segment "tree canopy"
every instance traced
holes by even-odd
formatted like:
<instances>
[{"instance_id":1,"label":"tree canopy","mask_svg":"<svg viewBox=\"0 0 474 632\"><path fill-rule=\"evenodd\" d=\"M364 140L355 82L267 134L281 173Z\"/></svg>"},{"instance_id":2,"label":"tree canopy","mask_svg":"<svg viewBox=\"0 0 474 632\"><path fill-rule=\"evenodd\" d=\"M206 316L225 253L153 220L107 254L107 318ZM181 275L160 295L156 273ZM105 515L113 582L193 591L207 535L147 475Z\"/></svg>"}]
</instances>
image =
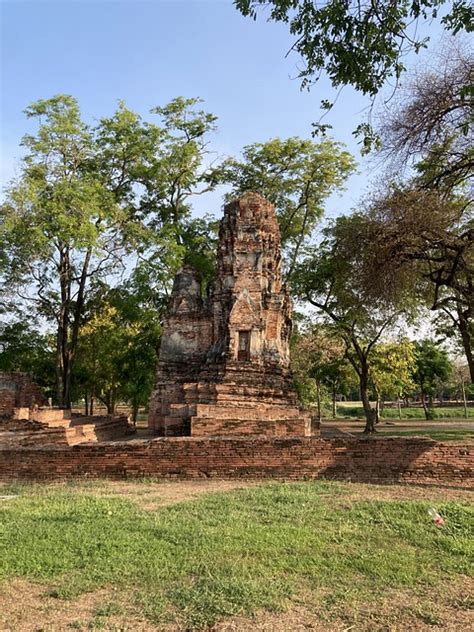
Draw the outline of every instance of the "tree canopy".
<instances>
[{"instance_id":1,"label":"tree canopy","mask_svg":"<svg viewBox=\"0 0 474 632\"><path fill-rule=\"evenodd\" d=\"M387 184L375 193L360 215L361 237L377 262L380 293L394 284L413 289L413 298L443 316L445 333L450 329L462 343L473 382L474 378L474 211L472 192L473 154L472 94L464 91L465 83L474 71L473 58L460 54L448 59L434 71L428 68L414 77L406 90L394 104L378 131L386 143L381 156L391 159L385 175ZM405 178L401 177L404 165L413 168ZM370 263L366 274L371 275Z\"/></svg>"},{"instance_id":2,"label":"tree canopy","mask_svg":"<svg viewBox=\"0 0 474 632\"><path fill-rule=\"evenodd\" d=\"M433 398L440 383L447 380L453 371L453 367L448 357L447 353L443 350L433 341L426 339L416 344L416 362L413 373L413 379L419 387L422 404L425 411L426 420L433 418ZM428 397L428 406L425 398Z\"/></svg>"},{"instance_id":3,"label":"tree canopy","mask_svg":"<svg viewBox=\"0 0 474 632\"><path fill-rule=\"evenodd\" d=\"M297 52L303 60L303 66L299 73L303 88L308 88L318 80L323 70L336 88L348 85L373 98L389 78L399 79L405 69L404 58L411 51L418 52L427 45L429 38L418 34L420 23L428 24L437 20L447 32L454 34L464 31L471 32L474 28L474 6L467 0L406 0L361 2L353 0L327 0L321 3L310 0L234 0L234 4L243 15L256 19L260 9L269 9L268 20L287 24L291 35L295 38L291 50ZM367 124L361 124L358 129L366 135L366 142L370 144L370 133ZM326 110L331 107L331 103L323 100L322 105Z\"/></svg>"},{"instance_id":4,"label":"tree canopy","mask_svg":"<svg viewBox=\"0 0 474 632\"><path fill-rule=\"evenodd\" d=\"M376 413L370 402L370 363L376 347L382 336L393 328L401 316L410 306L410 296L403 287L397 284L385 287L383 294L377 281L377 267L372 267L372 284L366 274L371 268L368 262L373 260L371 250L366 248L363 240L358 239L361 223L361 217L356 214L349 217L338 217L325 231L325 238L298 266L292 278L294 290L298 296L315 307L344 345L345 356L358 376L360 391L366 417L366 433L375 431Z\"/></svg>"},{"instance_id":5,"label":"tree canopy","mask_svg":"<svg viewBox=\"0 0 474 632\"><path fill-rule=\"evenodd\" d=\"M346 179L355 170L355 162L351 154L344 150L342 145L330 139L317 142L307 139L293 137L284 140L276 138L264 143L256 143L243 148L242 159L230 158L223 165L223 180L233 186L229 197L251 190L257 191L275 205L280 226L282 243L286 257L288 275L291 274L305 245L310 242L316 226L323 216L326 199L334 192L342 189Z\"/></svg>"},{"instance_id":6,"label":"tree canopy","mask_svg":"<svg viewBox=\"0 0 474 632\"><path fill-rule=\"evenodd\" d=\"M24 136L23 143L27 150L20 176L8 189L5 203L1 206L3 299L6 308L18 302L18 296L35 307L38 314L56 325L57 382L56 399L59 405L69 406L71 401L71 376L76 357L79 333L89 291L95 281L123 274L131 258L138 257L142 265L149 263L165 287L188 251L196 258L207 245L196 228L203 220L194 221L190 214L189 196L200 192L203 181L207 188L215 186L207 168L201 168L208 134L213 129L215 117L196 108L199 99L178 99L152 111L161 117L161 126L143 121L121 103L112 117L100 120L94 128L83 122L77 100L66 94L33 103L25 113L38 122L37 134Z\"/></svg>"}]
</instances>

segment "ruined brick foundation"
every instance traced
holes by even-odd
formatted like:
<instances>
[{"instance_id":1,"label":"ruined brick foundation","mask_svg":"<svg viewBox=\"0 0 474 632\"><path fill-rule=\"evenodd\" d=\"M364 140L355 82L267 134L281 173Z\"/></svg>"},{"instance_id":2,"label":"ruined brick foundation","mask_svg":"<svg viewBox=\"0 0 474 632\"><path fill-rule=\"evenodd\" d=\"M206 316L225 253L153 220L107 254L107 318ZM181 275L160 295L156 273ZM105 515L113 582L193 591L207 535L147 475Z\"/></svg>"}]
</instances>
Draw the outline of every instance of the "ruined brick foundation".
<instances>
[{"instance_id":1,"label":"ruined brick foundation","mask_svg":"<svg viewBox=\"0 0 474 632\"><path fill-rule=\"evenodd\" d=\"M126 416L93 416L71 415L71 410L53 409L36 409L21 408L15 409L12 416L0 416L0 448L20 446L33 446L56 445L70 446L85 443L112 440L125 437L132 432Z\"/></svg>"},{"instance_id":2,"label":"ruined brick foundation","mask_svg":"<svg viewBox=\"0 0 474 632\"><path fill-rule=\"evenodd\" d=\"M155 434L167 436L190 435L195 437L228 435L307 436L317 433L311 426L310 414L300 408L289 366L289 340L291 332L291 303L287 289L282 282L280 233L274 207L257 193L247 193L225 207L219 233L216 278L208 293L204 293L199 275L192 267L185 266L176 276L167 315L164 321L155 389L150 400L149 427Z\"/></svg>"},{"instance_id":3,"label":"ruined brick foundation","mask_svg":"<svg viewBox=\"0 0 474 632\"><path fill-rule=\"evenodd\" d=\"M13 414L14 408L32 408L36 406L42 406L46 405L47 401L41 389L32 379L27 373L19 372L0 372L0 415L8 416Z\"/></svg>"},{"instance_id":4,"label":"ruined brick foundation","mask_svg":"<svg viewBox=\"0 0 474 632\"><path fill-rule=\"evenodd\" d=\"M19 372L0 372L0 448L23 446L60 445L64 446L123 438L132 432L126 416L91 416L73 415L70 410L45 407L47 401L41 389L28 374Z\"/></svg>"}]
</instances>

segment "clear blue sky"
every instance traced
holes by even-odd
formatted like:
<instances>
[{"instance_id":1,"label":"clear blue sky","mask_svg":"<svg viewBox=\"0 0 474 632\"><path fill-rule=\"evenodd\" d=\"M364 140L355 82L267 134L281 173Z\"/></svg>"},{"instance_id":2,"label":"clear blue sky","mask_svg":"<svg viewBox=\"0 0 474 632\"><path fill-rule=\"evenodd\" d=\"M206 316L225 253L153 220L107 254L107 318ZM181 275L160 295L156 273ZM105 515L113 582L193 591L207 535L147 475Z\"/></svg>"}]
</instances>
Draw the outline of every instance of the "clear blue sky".
<instances>
[{"instance_id":1,"label":"clear blue sky","mask_svg":"<svg viewBox=\"0 0 474 632\"><path fill-rule=\"evenodd\" d=\"M71 94L79 100L85 119L89 121L112 113L119 98L125 100L128 106L145 116L151 107L164 104L176 96L198 96L204 99L206 109L218 116L219 129L213 140L213 147L222 154L237 154L243 145L277 136L310 136L312 122L319 118L319 100L334 96L325 79L309 92L301 92L296 76L299 59L296 55L285 56L293 41L285 25L266 22L262 15L257 21L242 17L229 0L121 0L68 0L44 1L0 0L2 37L1 116L2 186L13 176L21 153L20 139L30 127L22 112L32 101L59 93ZM345 89L331 118L334 138L346 143L354 155L359 152L350 133L363 117L362 110L368 103L350 89ZM334 197L328 205L328 215L347 211L354 206L373 175L362 161L361 173L350 180L348 190L342 199ZM199 201L198 211L219 213L220 197L220 193Z\"/></svg>"}]
</instances>

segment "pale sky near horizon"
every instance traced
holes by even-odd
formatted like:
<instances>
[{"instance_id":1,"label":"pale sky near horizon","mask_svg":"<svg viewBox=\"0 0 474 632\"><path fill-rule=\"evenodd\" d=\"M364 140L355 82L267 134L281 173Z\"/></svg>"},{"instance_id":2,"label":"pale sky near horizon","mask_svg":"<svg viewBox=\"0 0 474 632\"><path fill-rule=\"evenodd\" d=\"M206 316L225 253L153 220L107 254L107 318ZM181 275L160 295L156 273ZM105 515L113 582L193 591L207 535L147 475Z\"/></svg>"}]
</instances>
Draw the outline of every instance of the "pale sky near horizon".
<instances>
[{"instance_id":1,"label":"pale sky near horizon","mask_svg":"<svg viewBox=\"0 0 474 632\"><path fill-rule=\"evenodd\" d=\"M295 53L285 57L293 41L285 24L267 23L263 14L255 21L241 15L228 0L35 0L1 0L1 188L18 172L22 136L33 128L22 112L33 101L60 93L70 94L78 98L85 120L89 122L112 113L119 99L146 118L152 106L163 105L176 96L201 97L204 101L203 107L218 116L218 130L212 139L212 148L221 155L237 155L244 145L276 137L311 136L311 124L320 117L319 101L335 97L328 81L323 78L310 92L302 91L296 77L300 60ZM367 160L362 160L351 132L363 118L368 101L349 88L345 88L330 116L333 138L346 144L359 162L359 173L351 178L342 197L333 196L327 206L327 216L350 212L378 174ZM195 209L199 213L206 211L219 215L222 190L200 199Z\"/></svg>"}]
</instances>

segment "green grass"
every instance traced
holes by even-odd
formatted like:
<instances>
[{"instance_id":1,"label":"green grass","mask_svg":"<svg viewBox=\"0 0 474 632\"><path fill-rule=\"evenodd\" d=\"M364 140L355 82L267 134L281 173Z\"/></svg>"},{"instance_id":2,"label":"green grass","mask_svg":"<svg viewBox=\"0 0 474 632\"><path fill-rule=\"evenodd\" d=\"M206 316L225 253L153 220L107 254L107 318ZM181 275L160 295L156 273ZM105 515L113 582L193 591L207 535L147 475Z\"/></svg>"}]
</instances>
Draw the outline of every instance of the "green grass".
<instances>
[{"instance_id":1,"label":"green grass","mask_svg":"<svg viewBox=\"0 0 474 632\"><path fill-rule=\"evenodd\" d=\"M348 486L341 483L318 482L287 485L280 483L207 496L151 512L118 498L104 498L66 488L19 486L9 489L20 496L0 504L0 581L18 576L48 584L52 595L66 599L96 588L112 585L128 592L147 618L159 625L171 621L187 629L203 628L224 617L251 614L260 609L283 610L288 599L302 593L331 589L325 609L331 610L331 599L340 604L362 600L366 603L382 589L432 586L471 571L468 555L473 553L474 508L461 502L447 502L436 506L446 519L446 526L439 530L431 523L426 502L345 502Z\"/></svg>"},{"instance_id":2,"label":"green grass","mask_svg":"<svg viewBox=\"0 0 474 632\"><path fill-rule=\"evenodd\" d=\"M377 429L378 435L403 436L417 436L428 437L440 442L449 441L457 441L474 440L474 431L453 429L438 429L416 430L404 430L402 427L396 430L383 428L384 429Z\"/></svg>"},{"instance_id":3,"label":"green grass","mask_svg":"<svg viewBox=\"0 0 474 632\"><path fill-rule=\"evenodd\" d=\"M464 420L464 407L434 407L434 419L451 419ZM364 418L364 411L362 406L347 405L337 405L337 416L341 418ZM419 407L408 407L401 409L402 419L416 419L425 420L425 416L423 408ZM383 411L382 416L383 419L399 419L399 413L397 408L389 408L385 407ZM468 408L468 419L474 419L474 407Z\"/></svg>"}]
</instances>

